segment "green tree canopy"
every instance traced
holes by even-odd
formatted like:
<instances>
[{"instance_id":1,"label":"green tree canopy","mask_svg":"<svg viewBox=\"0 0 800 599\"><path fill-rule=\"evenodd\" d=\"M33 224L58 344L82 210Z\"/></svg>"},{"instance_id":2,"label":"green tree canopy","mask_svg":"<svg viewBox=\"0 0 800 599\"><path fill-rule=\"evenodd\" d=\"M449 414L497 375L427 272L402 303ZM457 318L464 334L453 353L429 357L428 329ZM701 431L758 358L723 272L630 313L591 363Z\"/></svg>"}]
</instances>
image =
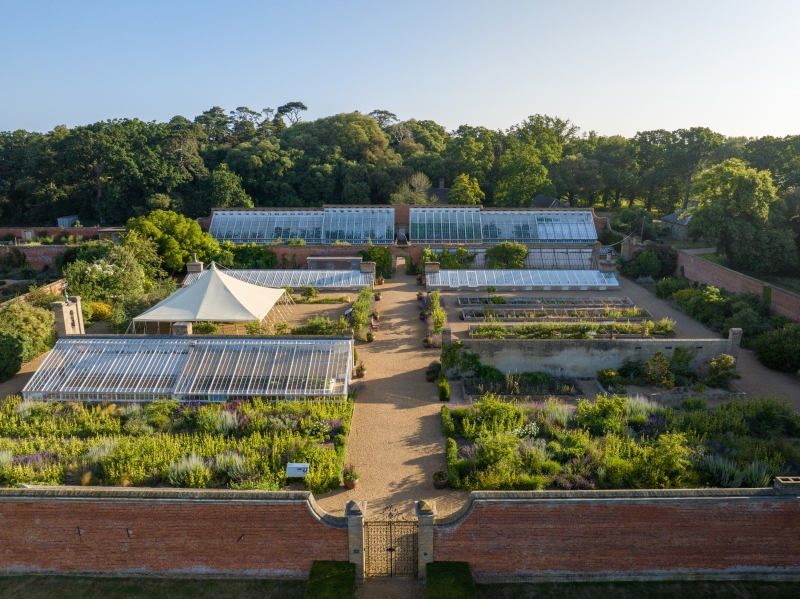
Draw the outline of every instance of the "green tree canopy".
<instances>
[{"instance_id":1,"label":"green tree canopy","mask_svg":"<svg viewBox=\"0 0 800 599\"><path fill-rule=\"evenodd\" d=\"M164 267L170 271L175 272L182 270L185 264L191 260L192 253L196 252L199 259L203 261L209 261L219 250L219 246L216 240L207 233L202 230L196 221L170 211L157 210L145 216L130 219L127 224L128 232L135 231L143 237L151 239L157 244L159 254L162 258Z\"/></svg>"},{"instance_id":2,"label":"green tree canopy","mask_svg":"<svg viewBox=\"0 0 800 599\"><path fill-rule=\"evenodd\" d=\"M458 205L474 205L481 204L485 198L485 193L481 190L477 179L466 174L460 174L454 180L448 195L448 203Z\"/></svg>"},{"instance_id":3,"label":"green tree canopy","mask_svg":"<svg viewBox=\"0 0 800 599\"><path fill-rule=\"evenodd\" d=\"M694 238L704 238L717 241L717 247L732 267L749 271L774 272L785 270L795 265L797 258L793 232L787 229L769 229L770 208L777 200L776 191L768 171L757 171L738 159L729 159L699 175L695 187L700 203L690 224L690 235Z\"/></svg>"}]
</instances>

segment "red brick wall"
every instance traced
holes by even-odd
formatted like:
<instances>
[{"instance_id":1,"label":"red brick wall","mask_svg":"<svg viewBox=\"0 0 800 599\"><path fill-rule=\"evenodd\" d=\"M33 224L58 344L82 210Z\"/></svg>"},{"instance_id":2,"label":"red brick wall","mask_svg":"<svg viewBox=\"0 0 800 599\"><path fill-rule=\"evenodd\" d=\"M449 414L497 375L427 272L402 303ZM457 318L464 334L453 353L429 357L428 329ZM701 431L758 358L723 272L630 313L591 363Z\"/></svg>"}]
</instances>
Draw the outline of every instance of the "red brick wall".
<instances>
[{"instance_id":1,"label":"red brick wall","mask_svg":"<svg viewBox=\"0 0 800 599\"><path fill-rule=\"evenodd\" d=\"M0 257L4 257L14 248L25 254L28 263L36 269L41 270L46 266L51 270L55 270L56 259L67 250L67 246L55 245L49 245L45 246L0 246Z\"/></svg>"},{"instance_id":2,"label":"red brick wall","mask_svg":"<svg viewBox=\"0 0 800 599\"><path fill-rule=\"evenodd\" d=\"M188 572L210 574L256 575L298 577L307 576L313 560L348 560L348 530L325 525L314 519L305 501L269 503L254 501L229 502L153 501L96 501L76 499L39 499L31 501L19 498L15 501L0 500L0 572L26 572L169 573Z\"/></svg>"},{"instance_id":3,"label":"red brick wall","mask_svg":"<svg viewBox=\"0 0 800 599\"><path fill-rule=\"evenodd\" d=\"M800 503L792 497L784 500L776 496L771 498L742 498L669 501L589 501L571 500L523 503L478 501L470 514L457 525L436 527L434 535L434 559L438 561L468 561L476 578L496 579L598 576L620 573L631 576L708 571L791 569L800 574Z\"/></svg>"},{"instance_id":4,"label":"red brick wall","mask_svg":"<svg viewBox=\"0 0 800 599\"><path fill-rule=\"evenodd\" d=\"M81 227L79 228L71 227L63 229L60 227L0 227L0 237L11 234L19 238L23 238L23 231L31 231L35 234L42 231L51 236L55 236L65 232L72 235L79 235L85 238L95 238L99 237L98 228L90 227Z\"/></svg>"},{"instance_id":5,"label":"red brick wall","mask_svg":"<svg viewBox=\"0 0 800 599\"><path fill-rule=\"evenodd\" d=\"M734 292L750 292L761 296L762 288L766 283L679 250L677 275L683 266L684 276L689 280L721 288ZM800 296L772 287L772 294L771 311L775 314L779 314L796 321L800 321Z\"/></svg>"}]
</instances>

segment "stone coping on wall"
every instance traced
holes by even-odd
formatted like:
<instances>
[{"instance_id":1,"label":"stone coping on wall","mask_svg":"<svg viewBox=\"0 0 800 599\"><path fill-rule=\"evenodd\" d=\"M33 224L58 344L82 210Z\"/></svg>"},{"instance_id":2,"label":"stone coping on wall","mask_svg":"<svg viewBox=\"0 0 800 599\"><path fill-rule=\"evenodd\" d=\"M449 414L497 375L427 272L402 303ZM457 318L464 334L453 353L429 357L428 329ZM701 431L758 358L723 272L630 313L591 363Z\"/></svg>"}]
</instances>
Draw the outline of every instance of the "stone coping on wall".
<instances>
[{"instance_id":1,"label":"stone coping on wall","mask_svg":"<svg viewBox=\"0 0 800 599\"><path fill-rule=\"evenodd\" d=\"M718 488L672 489L620 490L552 491L471 491L465 506L453 513L434 520L435 525L442 527L455 527L468 517L478 503L488 503L514 505L525 504L565 503L644 503L722 501L796 501L800 500L800 482L797 488L786 489L779 491L771 487L763 488L724 489Z\"/></svg>"},{"instance_id":2,"label":"stone coping on wall","mask_svg":"<svg viewBox=\"0 0 800 599\"><path fill-rule=\"evenodd\" d=\"M233 504L237 503L258 504L305 504L313 517L321 523L334 528L347 529L347 518L330 514L317 504L311 491L274 491L218 489L137 488L129 487L84 487L23 485L17 488L0 488L0 503L12 501L31 501L115 503L218 503Z\"/></svg>"}]
</instances>

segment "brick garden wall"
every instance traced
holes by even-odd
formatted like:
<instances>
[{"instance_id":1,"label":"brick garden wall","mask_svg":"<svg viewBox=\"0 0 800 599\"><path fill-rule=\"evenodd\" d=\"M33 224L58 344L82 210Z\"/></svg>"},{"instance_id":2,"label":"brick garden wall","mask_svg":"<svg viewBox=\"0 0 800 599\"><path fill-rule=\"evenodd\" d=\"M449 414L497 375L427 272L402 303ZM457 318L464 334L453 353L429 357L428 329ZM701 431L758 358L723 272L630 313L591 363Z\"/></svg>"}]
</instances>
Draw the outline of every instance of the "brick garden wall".
<instances>
[{"instance_id":1,"label":"brick garden wall","mask_svg":"<svg viewBox=\"0 0 800 599\"><path fill-rule=\"evenodd\" d=\"M770 490L743 490L732 491L709 490L705 491L539 492L516 493L480 492L471 494L472 508L466 516L452 524L438 523L434 531L434 560L439 561L468 561L476 580L543 580L603 578L740 577L751 575L790 575L800 578L800 502L795 495L781 496Z\"/></svg>"},{"instance_id":2,"label":"brick garden wall","mask_svg":"<svg viewBox=\"0 0 800 599\"><path fill-rule=\"evenodd\" d=\"M57 245L47 245L45 246L0 246L0 259L4 258L14 249L15 249L25 254L28 263L37 270L41 270L47 267L51 270L55 270L56 259L67 250L67 246Z\"/></svg>"},{"instance_id":3,"label":"brick garden wall","mask_svg":"<svg viewBox=\"0 0 800 599\"><path fill-rule=\"evenodd\" d=\"M750 292L761 296L763 286L769 284L764 282L692 255L682 251L678 251L678 265L676 274L680 275L682 266L684 276L692 281L721 288L734 292ZM782 315L795 321L800 321L800 296L772 287L771 313Z\"/></svg>"},{"instance_id":4,"label":"brick garden wall","mask_svg":"<svg viewBox=\"0 0 800 599\"><path fill-rule=\"evenodd\" d=\"M291 493L125 489L50 488L46 489L0 489L0 573L41 572L123 574L195 574L305 578L313 560L348 560L348 536L344 518L325 517L332 525L321 522L316 516L308 493Z\"/></svg>"}]
</instances>

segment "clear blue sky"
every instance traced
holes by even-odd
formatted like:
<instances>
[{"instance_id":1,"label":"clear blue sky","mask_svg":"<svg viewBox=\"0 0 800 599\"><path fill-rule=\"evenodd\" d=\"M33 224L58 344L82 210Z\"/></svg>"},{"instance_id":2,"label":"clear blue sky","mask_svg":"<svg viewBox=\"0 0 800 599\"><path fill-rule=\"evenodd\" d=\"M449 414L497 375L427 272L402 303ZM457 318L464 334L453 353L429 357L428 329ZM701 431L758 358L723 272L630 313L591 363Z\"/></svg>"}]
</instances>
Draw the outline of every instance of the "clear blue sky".
<instances>
[{"instance_id":1,"label":"clear blue sky","mask_svg":"<svg viewBox=\"0 0 800 599\"><path fill-rule=\"evenodd\" d=\"M347 111L391 110L401 118L433 119L452 130L463 123L504 129L537 112L571 119L584 130L631 135L645 129L707 126L727 135L800 134L800 0L742 0L522 1L359 1L225 2L115 1L77 1L0 0L0 130L24 129L46 131L61 123L70 126L123 116L162 121L178 114L191 118L215 104L230 110L242 105L258 110L298 99L309 107L305 120Z\"/></svg>"}]
</instances>

